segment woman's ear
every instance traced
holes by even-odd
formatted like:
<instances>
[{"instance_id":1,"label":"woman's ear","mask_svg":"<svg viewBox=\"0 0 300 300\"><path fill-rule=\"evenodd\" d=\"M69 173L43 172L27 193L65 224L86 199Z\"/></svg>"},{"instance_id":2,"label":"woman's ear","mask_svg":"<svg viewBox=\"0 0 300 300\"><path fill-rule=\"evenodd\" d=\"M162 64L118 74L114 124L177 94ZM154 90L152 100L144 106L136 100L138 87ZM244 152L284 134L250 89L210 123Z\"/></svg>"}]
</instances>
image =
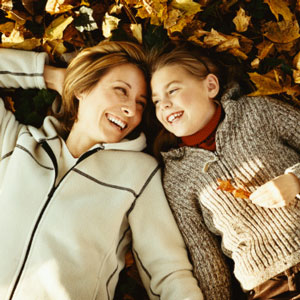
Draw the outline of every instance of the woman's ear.
<instances>
[{"instance_id":1,"label":"woman's ear","mask_svg":"<svg viewBox=\"0 0 300 300\"><path fill-rule=\"evenodd\" d=\"M84 97L84 92L80 92L76 91L74 93L75 97L79 100L82 100Z\"/></svg>"},{"instance_id":2,"label":"woman's ear","mask_svg":"<svg viewBox=\"0 0 300 300\"><path fill-rule=\"evenodd\" d=\"M216 97L219 92L220 88L219 84L219 80L218 80L217 76L211 73L209 74L208 74L205 80L206 80L206 84L208 93L208 96L213 99L214 98Z\"/></svg>"}]
</instances>

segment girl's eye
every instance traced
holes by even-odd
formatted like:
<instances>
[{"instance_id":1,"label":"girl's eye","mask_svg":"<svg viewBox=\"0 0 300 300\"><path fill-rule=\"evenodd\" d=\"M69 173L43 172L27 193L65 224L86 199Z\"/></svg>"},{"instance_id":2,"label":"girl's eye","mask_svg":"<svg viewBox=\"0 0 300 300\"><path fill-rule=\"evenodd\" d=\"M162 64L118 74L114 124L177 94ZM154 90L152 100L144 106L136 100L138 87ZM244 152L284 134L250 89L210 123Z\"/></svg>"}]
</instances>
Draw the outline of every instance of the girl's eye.
<instances>
[{"instance_id":1,"label":"girl's eye","mask_svg":"<svg viewBox=\"0 0 300 300\"><path fill-rule=\"evenodd\" d=\"M171 95L175 93L178 89L179 88L174 88L168 91L170 92L167 92Z\"/></svg>"},{"instance_id":2,"label":"girl's eye","mask_svg":"<svg viewBox=\"0 0 300 300\"><path fill-rule=\"evenodd\" d=\"M152 101L155 106L157 106L159 104L159 100L157 100L153 99Z\"/></svg>"}]
</instances>

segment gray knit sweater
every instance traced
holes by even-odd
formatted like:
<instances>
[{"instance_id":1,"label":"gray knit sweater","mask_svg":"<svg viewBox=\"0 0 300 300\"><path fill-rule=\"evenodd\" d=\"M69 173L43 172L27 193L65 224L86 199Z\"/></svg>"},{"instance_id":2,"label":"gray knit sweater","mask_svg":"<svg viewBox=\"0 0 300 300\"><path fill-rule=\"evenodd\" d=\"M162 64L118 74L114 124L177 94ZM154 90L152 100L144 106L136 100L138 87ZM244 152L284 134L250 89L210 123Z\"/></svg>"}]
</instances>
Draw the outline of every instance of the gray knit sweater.
<instances>
[{"instance_id":1,"label":"gray knit sweater","mask_svg":"<svg viewBox=\"0 0 300 300\"><path fill-rule=\"evenodd\" d=\"M281 102L264 97L239 97L239 88L237 84L227 91L222 98L221 102L225 112L225 118L218 128L216 135L216 151L213 152L198 148L184 147L163 153L165 165L164 186L171 206L190 252L196 276L207 299L225 299L227 281L215 241L210 235L210 231L222 237L222 251L234 260L234 273L244 290L249 290L290 267L300 262L300 200L294 207L274 208L263 208L252 204L250 200L237 199L229 193L218 189L217 178L242 181L250 192L277 176L291 171L300 178L300 111Z\"/></svg>"}]
</instances>

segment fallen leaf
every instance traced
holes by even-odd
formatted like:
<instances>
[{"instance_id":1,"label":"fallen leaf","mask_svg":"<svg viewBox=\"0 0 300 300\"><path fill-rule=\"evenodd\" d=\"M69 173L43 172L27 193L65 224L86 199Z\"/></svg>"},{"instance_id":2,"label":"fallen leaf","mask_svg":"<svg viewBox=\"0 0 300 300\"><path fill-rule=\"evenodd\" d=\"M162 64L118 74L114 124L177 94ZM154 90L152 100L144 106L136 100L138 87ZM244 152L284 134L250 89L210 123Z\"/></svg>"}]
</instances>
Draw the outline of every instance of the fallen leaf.
<instances>
[{"instance_id":1,"label":"fallen leaf","mask_svg":"<svg viewBox=\"0 0 300 300\"><path fill-rule=\"evenodd\" d=\"M293 15L288 6L288 2L284 0L264 0L264 3L268 4L269 7L274 16L276 17L277 21L279 21L279 15L281 15L282 16L284 20L289 21L293 19Z\"/></svg>"},{"instance_id":2,"label":"fallen leaf","mask_svg":"<svg viewBox=\"0 0 300 300\"><path fill-rule=\"evenodd\" d=\"M298 52L297 56L296 54L293 60L293 67L297 69L298 70L300 70L300 52Z\"/></svg>"},{"instance_id":3,"label":"fallen leaf","mask_svg":"<svg viewBox=\"0 0 300 300\"><path fill-rule=\"evenodd\" d=\"M130 27L131 30L133 35L140 44L142 44L142 25L140 24L131 24Z\"/></svg>"},{"instance_id":4,"label":"fallen leaf","mask_svg":"<svg viewBox=\"0 0 300 300\"><path fill-rule=\"evenodd\" d=\"M14 102L11 96L7 96L5 97L4 98L4 102L6 109L7 109L13 112L14 114L16 110L14 106Z\"/></svg>"},{"instance_id":5,"label":"fallen leaf","mask_svg":"<svg viewBox=\"0 0 300 300\"><path fill-rule=\"evenodd\" d=\"M120 20L119 18L112 16L107 13L106 13L103 20L102 28L102 32L103 36L107 38L111 37L112 33L112 31L118 28L118 24Z\"/></svg>"},{"instance_id":6,"label":"fallen leaf","mask_svg":"<svg viewBox=\"0 0 300 300\"><path fill-rule=\"evenodd\" d=\"M10 43L15 44L22 43L24 40L24 36L22 32L14 28L10 34L8 35L10 36L3 35L1 39L2 41L2 43Z\"/></svg>"},{"instance_id":7,"label":"fallen leaf","mask_svg":"<svg viewBox=\"0 0 300 300\"><path fill-rule=\"evenodd\" d=\"M217 189L231 193L234 197L244 199L249 199L249 197L251 193L246 190L242 188L236 187L232 185L231 180L225 180L217 179L217 181L219 185Z\"/></svg>"},{"instance_id":8,"label":"fallen leaf","mask_svg":"<svg viewBox=\"0 0 300 300\"><path fill-rule=\"evenodd\" d=\"M0 4L2 5L0 6L2 10L7 11L12 10L13 8L13 1L11 0L1 0Z\"/></svg>"},{"instance_id":9,"label":"fallen leaf","mask_svg":"<svg viewBox=\"0 0 300 300\"><path fill-rule=\"evenodd\" d=\"M27 39L25 40L21 43L2 43L1 42L0 47L6 48L10 48L26 50L33 50L41 45L41 39L31 38L33 39Z\"/></svg>"},{"instance_id":10,"label":"fallen leaf","mask_svg":"<svg viewBox=\"0 0 300 300\"><path fill-rule=\"evenodd\" d=\"M281 77L277 70L273 70L263 75L256 72L250 73L248 73L250 77L250 79L255 85L257 89L257 90L248 95L252 96L265 95L279 94L285 91L284 90L284 89L280 82L281 81L282 81L280 77Z\"/></svg>"},{"instance_id":11,"label":"fallen leaf","mask_svg":"<svg viewBox=\"0 0 300 300\"><path fill-rule=\"evenodd\" d=\"M263 42L255 46L258 50L258 55L257 55L260 60L262 60L270 54L272 53L272 50L274 50L274 43L270 42L272 41L264 40Z\"/></svg>"},{"instance_id":12,"label":"fallen leaf","mask_svg":"<svg viewBox=\"0 0 300 300\"><path fill-rule=\"evenodd\" d=\"M250 16L247 16L245 10L242 8L241 7L237 13L236 17L233 19L233 23L234 23L238 32L243 32L247 31L251 18Z\"/></svg>"},{"instance_id":13,"label":"fallen leaf","mask_svg":"<svg viewBox=\"0 0 300 300\"><path fill-rule=\"evenodd\" d=\"M299 38L300 37L299 30L299 25L297 21L298 20L286 21L284 20L280 22L271 22L273 21L268 22L262 27L263 35L273 42L278 43L288 43L293 41Z\"/></svg>"},{"instance_id":14,"label":"fallen leaf","mask_svg":"<svg viewBox=\"0 0 300 300\"><path fill-rule=\"evenodd\" d=\"M44 39L49 40L63 39L63 32L68 25L73 22L73 17L71 16L62 15L52 21L50 25L46 28L44 36Z\"/></svg>"}]
</instances>

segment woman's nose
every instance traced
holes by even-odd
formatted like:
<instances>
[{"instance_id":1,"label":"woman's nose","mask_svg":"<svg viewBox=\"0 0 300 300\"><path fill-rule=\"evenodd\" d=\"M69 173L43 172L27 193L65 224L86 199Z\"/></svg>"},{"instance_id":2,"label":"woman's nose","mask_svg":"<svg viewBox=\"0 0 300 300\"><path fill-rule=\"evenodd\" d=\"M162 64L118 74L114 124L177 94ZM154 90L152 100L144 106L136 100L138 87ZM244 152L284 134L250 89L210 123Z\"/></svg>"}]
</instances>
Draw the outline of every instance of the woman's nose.
<instances>
[{"instance_id":1,"label":"woman's nose","mask_svg":"<svg viewBox=\"0 0 300 300\"><path fill-rule=\"evenodd\" d=\"M128 116L126 117L131 117L135 115L136 109L136 104L129 104L131 105L125 104L127 105L123 105L121 108L122 111L124 115Z\"/></svg>"}]
</instances>

